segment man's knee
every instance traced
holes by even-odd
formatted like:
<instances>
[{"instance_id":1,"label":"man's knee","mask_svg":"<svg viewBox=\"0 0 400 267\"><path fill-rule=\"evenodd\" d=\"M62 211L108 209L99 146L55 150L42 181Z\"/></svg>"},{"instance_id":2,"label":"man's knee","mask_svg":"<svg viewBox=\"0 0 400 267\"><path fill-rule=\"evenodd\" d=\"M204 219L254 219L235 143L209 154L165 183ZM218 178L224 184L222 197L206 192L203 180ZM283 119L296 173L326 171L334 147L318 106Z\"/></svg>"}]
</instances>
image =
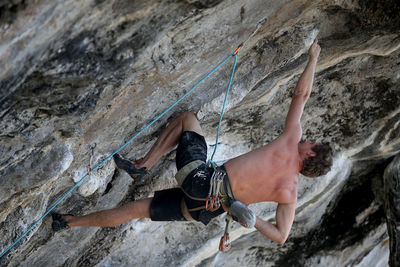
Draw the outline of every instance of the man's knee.
<instances>
[{"instance_id":1,"label":"man's knee","mask_svg":"<svg viewBox=\"0 0 400 267\"><path fill-rule=\"evenodd\" d=\"M121 207L123 213L128 214L130 218L130 219L141 218L150 218L150 209L151 203L153 198L147 198L139 200L131 202L130 202Z\"/></svg>"},{"instance_id":2,"label":"man's knee","mask_svg":"<svg viewBox=\"0 0 400 267\"><path fill-rule=\"evenodd\" d=\"M198 121L197 117L195 113L188 111L186 111L182 113L178 116L180 116L182 120L193 120Z\"/></svg>"},{"instance_id":3,"label":"man's knee","mask_svg":"<svg viewBox=\"0 0 400 267\"><path fill-rule=\"evenodd\" d=\"M185 112L180 115L181 117L182 115L182 121L183 131L192 131L197 133L201 135L203 135L203 133L199 122L195 113L191 112Z\"/></svg>"}]
</instances>

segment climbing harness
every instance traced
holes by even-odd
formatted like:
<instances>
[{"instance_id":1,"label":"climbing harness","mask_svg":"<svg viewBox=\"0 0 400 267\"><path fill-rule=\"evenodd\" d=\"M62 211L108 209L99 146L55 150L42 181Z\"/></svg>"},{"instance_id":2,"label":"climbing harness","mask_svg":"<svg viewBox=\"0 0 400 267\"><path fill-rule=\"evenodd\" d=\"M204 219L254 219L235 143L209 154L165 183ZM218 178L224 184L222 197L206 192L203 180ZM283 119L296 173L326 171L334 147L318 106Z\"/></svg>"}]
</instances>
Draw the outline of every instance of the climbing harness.
<instances>
[{"instance_id":1,"label":"climbing harness","mask_svg":"<svg viewBox=\"0 0 400 267\"><path fill-rule=\"evenodd\" d=\"M228 56L215 67L199 81L188 91L170 106L166 110L156 117L140 131L102 161L96 165L92 168L89 161L87 168L87 173L73 186L61 197L35 222L9 246L6 250L1 253L0 258L2 257L12 248L36 226L40 222L74 190L89 176L97 169L119 152L156 122L180 102L189 94L194 90L204 81L208 78L217 70L223 65L232 57L234 57L234 62L225 97L223 106L217 131L216 143L214 149L212 156L209 162L211 165L216 166L212 161L216 151L217 147L220 128L222 120L223 113L226 105L227 98L232 82L237 62L237 54L247 41L256 34L259 28L268 20L264 19L258 22L256 30L242 43L237 47L235 51ZM212 207L215 208L216 198ZM93 153L95 145L94 148L90 147ZM227 240L229 240L229 233L227 236Z\"/></svg>"},{"instance_id":2,"label":"climbing harness","mask_svg":"<svg viewBox=\"0 0 400 267\"><path fill-rule=\"evenodd\" d=\"M232 220L237 222L246 228L250 228L254 227L256 221L256 217L253 211L252 211L243 203L235 199L229 180L229 178L224 168L217 166L213 162L214 171L210 179L210 187L209 192L206 198L195 197L186 192L181 186L187 175L204 163L202 160L197 160L187 164L179 170L175 178L176 178L181 189L185 196L193 200L200 201L204 201L206 204L195 208L188 209L184 200L181 201L181 211L186 220L191 221L195 221L190 214L190 212L196 211L204 209L208 211L213 212L217 210L224 204L228 209L226 217L226 224L224 234L220 239L219 250L225 252L229 250L231 246L230 243L229 230Z\"/></svg>"},{"instance_id":3,"label":"climbing harness","mask_svg":"<svg viewBox=\"0 0 400 267\"><path fill-rule=\"evenodd\" d=\"M179 186L181 187L183 182L189 173L200 166L200 165L204 164L204 161L200 160L196 160L187 164L180 169L178 171L175 176L175 178Z\"/></svg>"}]
</instances>

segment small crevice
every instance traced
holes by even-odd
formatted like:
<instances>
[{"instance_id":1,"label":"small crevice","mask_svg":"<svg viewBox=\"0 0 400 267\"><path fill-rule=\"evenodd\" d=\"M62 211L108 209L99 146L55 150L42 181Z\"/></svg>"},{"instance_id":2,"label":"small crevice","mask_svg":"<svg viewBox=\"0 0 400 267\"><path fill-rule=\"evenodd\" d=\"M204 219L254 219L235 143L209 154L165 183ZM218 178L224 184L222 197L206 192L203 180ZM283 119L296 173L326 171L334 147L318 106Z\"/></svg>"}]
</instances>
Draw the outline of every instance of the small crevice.
<instances>
[{"instance_id":1,"label":"small crevice","mask_svg":"<svg viewBox=\"0 0 400 267\"><path fill-rule=\"evenodd\" d=\"M113 182L114 182L116 178L119 173L119 172L116 168L110 182L108 183L104 192L102 195L103 196L109 193L113 186Z\"/></svg>"}]
</instances>

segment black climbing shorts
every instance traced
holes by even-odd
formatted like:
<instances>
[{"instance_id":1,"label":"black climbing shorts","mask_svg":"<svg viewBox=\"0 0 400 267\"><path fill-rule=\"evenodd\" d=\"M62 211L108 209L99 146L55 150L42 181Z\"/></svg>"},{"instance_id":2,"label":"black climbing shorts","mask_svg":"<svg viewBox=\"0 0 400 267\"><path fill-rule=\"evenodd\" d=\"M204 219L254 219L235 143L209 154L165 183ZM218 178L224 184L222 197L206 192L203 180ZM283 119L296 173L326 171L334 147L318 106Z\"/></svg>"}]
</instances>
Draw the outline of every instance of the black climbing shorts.
<instances>
[{"instance_id":1,"label":"black climbing shorts","mask_svg":"<svg viewBox=\"0 0 400 267\"><path fill-rule=\"evenodd\" d=\"M206 198L208 194L210 185L210 179L213 172L213 168L207 166L206 162L207 156L207 146L204 137L192 131L185 131L182 135L176 153L176 164L178 170L190 162L201 159L204 163L189 173L183 182L182 187L189 195L199 198ZM205 205L205 201L199 201L191 199L185 195L181 188L173 188L155 192L150 208L150 218L154 221L186 221L181 209L181 202L183 198L188 209L200 207ZM218 210L213 212L203 209L189 213L196 221L199 221L206 225L215 217L225 212L221 206Z\"/></svg>"},{"instance_id":2,"label":"black climbing shorts","mask_svg":"<svg viewBox=\"0 0 400 267\"><path fill-rule=\"evenodd\" d=\"M176 152L176 166L179 171L183 166L189 163L196 160L200 160L206 163L207 157L207 145L204 136L192 131L186 131L182 133Z\"/></svg>"}]
</instances>

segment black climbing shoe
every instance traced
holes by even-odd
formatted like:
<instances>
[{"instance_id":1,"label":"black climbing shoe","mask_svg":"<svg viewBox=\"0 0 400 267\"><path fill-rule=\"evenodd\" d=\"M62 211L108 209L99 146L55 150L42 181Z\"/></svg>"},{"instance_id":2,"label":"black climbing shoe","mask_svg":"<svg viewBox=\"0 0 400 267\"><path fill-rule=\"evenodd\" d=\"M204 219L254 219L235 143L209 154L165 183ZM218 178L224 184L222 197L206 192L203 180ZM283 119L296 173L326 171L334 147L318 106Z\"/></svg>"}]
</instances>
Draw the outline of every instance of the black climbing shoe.
<instances>
[{"instance_id":1,"label":"black climbing shoe","mask_svg":"<svg viewBox=\"0 0 400 267\"><path fill-rule=\"evenodd\" d=\"M56 232L64 229L68 229L69 227L68 222L64 219L63 219L61 214L59 214L56 212L52 212L51 215L53 220L52 225L52 230ZM67 214L70 216L72 216L73 215Z\"/></svg>"},{"instance_id":2,"label":"black climbing shoe","mask_svg":"<svg viewBox=\"0 0 400 267\"><path fill-rule=\"evenodd\" d=\"M143 178L148 172L147 173L147 168L145 167L138 169L129 161L121 158L119 155L120 154L115 154L113 157L117 167L125 171L134 179L138 178L139 179Z\"/></svg>"}]
</instances>

